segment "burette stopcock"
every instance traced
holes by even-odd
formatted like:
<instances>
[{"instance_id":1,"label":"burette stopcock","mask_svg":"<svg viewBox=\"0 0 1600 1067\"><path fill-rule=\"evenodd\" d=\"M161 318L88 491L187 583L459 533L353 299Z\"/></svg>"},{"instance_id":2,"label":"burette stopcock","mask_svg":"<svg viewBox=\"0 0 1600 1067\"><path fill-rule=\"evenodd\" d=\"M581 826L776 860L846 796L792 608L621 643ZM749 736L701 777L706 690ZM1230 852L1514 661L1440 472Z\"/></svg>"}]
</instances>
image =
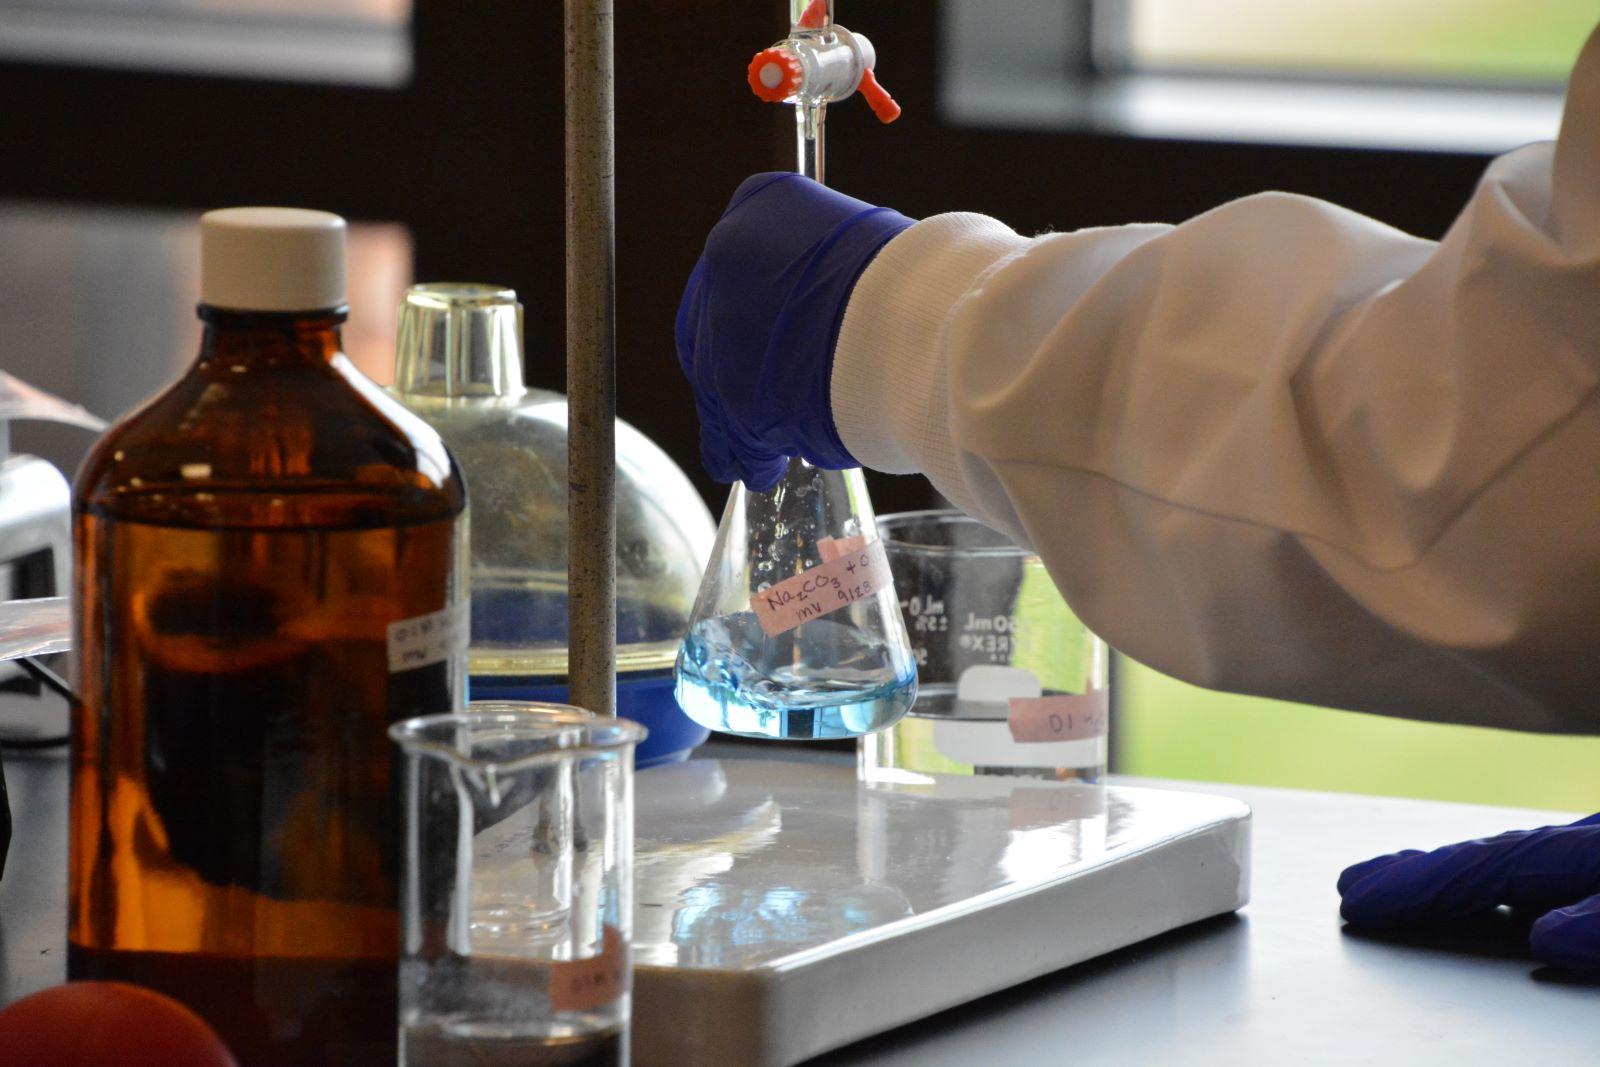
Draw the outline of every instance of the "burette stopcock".
<instances>
[{"instance_id":1,"label":"burette stopcock","mask_svg":"<svg viewBox=\"0 0 1600 1067\"><path fill-rule=\"evenodd\" d=\"M755 54L746 72L751 90L761 99L771 103L826 104L845 99L859 90L881 122L890 123L899 117L901 108L875 78L876 52L869 39L835 24L819 31L802 31Z\"/></svg>"}]
</instances>

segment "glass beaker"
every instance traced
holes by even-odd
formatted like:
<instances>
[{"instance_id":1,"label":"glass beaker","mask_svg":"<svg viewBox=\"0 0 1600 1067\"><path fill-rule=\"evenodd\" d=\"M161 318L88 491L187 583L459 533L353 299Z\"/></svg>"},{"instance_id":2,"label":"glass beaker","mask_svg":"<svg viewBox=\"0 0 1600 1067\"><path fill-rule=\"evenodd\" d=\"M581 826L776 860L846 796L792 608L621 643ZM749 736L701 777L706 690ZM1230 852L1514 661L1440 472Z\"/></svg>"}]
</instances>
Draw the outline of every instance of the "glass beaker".
<instances>
[{"instance_id":1,"label":"glass beaker","mask_svg":"<svg viewBox=\"0 0 1600 1067\"><path fill-rule=\"evenodd\" d=\"M1107 646L1076 617L1057 590L1038 556L958 511L925 511L882 516L878 523L918 668L920 693L909 714L890 730L863 738L858 749L861 776L867 781L905 781L919 775L1006 775L1066 781L1099 781L1107 762L1109 694Z\"/></svg>"},{"instance_id":2,"label":"glass beaker","mask_svg":"<svg viewBox=\"0 0 1600 1067\"><path fill-rule=\"evenodd\" d=\"M472 704L466 712L416 718L392 726L389 736L404 749L405 863L401 892L400 1041L402 1067L610 1065L627 1064L631 982L633 750L646 731L630 720L598 717L566 705L505 702Z\"/></svg>"}]
</instances>

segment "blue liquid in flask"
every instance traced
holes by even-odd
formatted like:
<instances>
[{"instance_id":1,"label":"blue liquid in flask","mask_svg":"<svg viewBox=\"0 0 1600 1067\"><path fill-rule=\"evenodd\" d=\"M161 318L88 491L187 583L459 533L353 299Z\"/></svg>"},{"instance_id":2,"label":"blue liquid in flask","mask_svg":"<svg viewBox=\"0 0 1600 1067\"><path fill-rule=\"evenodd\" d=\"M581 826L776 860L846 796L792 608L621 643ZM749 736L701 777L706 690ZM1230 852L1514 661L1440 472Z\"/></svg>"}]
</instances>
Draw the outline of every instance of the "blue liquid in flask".
<instances>
[{"instance_id":1,"label":"blue liquid in flask","mask_svg":"<svg viewBox=\"0 0 1600 1067\"><path fill-rule=\"evenodd\" d=\"M776 638L766 637L753 611L704 619L693 626L683 641L677 664L676 698L689 717L712 730L761 738L811 740L854 737L884 729L902 718L916 697L916 672L910 659L846 622L818 618Z\"/></svg>"}]
</instances>

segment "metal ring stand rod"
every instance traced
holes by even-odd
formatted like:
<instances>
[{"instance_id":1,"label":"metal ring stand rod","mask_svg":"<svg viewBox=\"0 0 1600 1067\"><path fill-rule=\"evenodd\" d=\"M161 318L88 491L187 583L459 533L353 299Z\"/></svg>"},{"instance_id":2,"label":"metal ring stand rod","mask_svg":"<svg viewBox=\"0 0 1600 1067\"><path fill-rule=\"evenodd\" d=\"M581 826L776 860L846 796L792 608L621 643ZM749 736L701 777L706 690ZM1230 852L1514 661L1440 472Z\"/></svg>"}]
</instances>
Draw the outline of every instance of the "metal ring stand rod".
<instances>
[{"instance_id":1,"label":"metal ring stand rod","mask_svg":"<svg viewBox=\"0 0 1600 1067\"><path fill-rule=\"evenodd\" d=\"M569 416L568 504L569 582L569 702L599 714L614 715L616 690L615 503L615 282L613 38L613 0L565 0L566 345Z\"/></svg>"}]
</instances>

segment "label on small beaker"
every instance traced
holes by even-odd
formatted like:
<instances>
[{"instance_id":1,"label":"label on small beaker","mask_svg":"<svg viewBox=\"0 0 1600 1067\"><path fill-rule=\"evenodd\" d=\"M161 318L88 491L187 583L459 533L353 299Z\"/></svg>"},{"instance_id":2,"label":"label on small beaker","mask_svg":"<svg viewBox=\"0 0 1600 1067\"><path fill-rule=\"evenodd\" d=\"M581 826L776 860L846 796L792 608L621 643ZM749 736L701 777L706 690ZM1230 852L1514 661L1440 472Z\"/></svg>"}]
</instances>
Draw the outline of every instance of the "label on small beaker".
<instances>
[{"instance_id":1,"label":"label on small beaker","mask_svg":"<svg viewBox=\"0 0 1600 1067\"><path fill-rule=\"evenodd\" d=\"M463 599L443 610L390 623L387 628L387 658L390 673L410 670L445 661L466 652L470 637L470 599Z\"/></svg>"},{"instance_id":2,"label":"label on small beaker","mask_svg":"<svg viewBox=\"0 0 1600 1067\"><path fill-rule=\"evenodd\" d=\"M858 549L847 552L802 573L752 594L751 603L763 631L768 637L776 637L810 620L824 616L892 586L892 578L882 542L875 540Z\"/></svg>"},{"instance_id":3,"label":"label on small beaker","mask_svg":"<svg viewBox=\"0 0 1600 1067\"><path fill-rule=\"evenodd\" d=\"M1091 739L1105 735L1107 731L1109 689L1102 688L1081 694L1067 694L1032 697L1014 697L1009 700L1008 723L1012 739L1019 743L1053 742Z\"/></svg>"},{"instance_id":4,"label":"label on small beaker","mask_svg":"<svg viewBox=\"0 0 1600 1067\"><path fill-rule=\"evenodd\" d=\"M616 928L608 924L604 927L602 951L600 955L581 959L555 962L550 968L549 995L552 1010L557 1012L590 1011L613 1002L629 990L628 946Z\"/></svg>"}]
</instances>

